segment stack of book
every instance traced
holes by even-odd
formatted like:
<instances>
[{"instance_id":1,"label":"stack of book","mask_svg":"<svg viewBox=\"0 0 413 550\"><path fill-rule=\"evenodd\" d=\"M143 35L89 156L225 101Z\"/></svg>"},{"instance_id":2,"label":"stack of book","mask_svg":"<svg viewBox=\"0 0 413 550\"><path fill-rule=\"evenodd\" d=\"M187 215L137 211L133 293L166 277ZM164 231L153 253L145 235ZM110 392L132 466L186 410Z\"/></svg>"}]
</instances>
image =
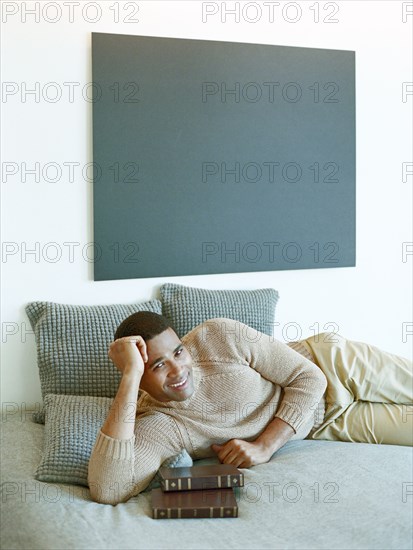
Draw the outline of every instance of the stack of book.
<instances>
[{"instance_id":1,"label":"stack of book","mask_svg":"<svg viewBox=\"0 0 413 550\"><path fill-rule=\"evenodd\" d=\"M161 487L151 491L153 519L197 518L221 518L238 517L238 507L233 488L244 486L244 474L234 466L226 464L217 464L213 465L170 468L164 467L159 470Z\"/></svg>"}]
</instances>

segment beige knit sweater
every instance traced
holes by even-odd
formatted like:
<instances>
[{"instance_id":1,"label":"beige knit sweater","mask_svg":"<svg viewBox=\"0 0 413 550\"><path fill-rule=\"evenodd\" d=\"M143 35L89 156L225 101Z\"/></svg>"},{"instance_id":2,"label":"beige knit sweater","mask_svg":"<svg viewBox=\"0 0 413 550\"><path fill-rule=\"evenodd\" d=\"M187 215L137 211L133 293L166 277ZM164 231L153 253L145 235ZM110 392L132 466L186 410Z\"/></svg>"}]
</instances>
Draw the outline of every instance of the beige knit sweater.
<instances>
[{"instance_id":1,"label":"beige knit sweater","mask_svg":"<svg viewBox=\"0 0 413 550\"><path fill-rule=\"evenodd\" d=\"M125 501L143 491L154 477L163 461L185 448L193 459L217 456L210 447L212 443L222 444L234 438L254 441L264 430L274 417L278 417L290 424L295 432L291 439L304 439L315 425L315 414L327 386L326 378L319 367L289 346L240 322L225 318L214 318L199 325L181 339L193 358L193 371L194 391L191 397L184 401L159 402L144 391L138 401L134 436L127 440L118 440L99 432L90 458L88 480L92 498L98 502L114 504Z\"/></svg>"}]
</instances>

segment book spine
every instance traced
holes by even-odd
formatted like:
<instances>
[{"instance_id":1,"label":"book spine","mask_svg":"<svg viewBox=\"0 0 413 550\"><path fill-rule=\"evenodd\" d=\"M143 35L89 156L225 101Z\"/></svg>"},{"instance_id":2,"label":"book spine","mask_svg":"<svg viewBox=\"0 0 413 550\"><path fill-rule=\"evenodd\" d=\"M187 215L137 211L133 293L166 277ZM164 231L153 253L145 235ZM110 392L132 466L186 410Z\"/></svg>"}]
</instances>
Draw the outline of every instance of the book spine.
<instances>
[{"instance_id":1,"label":"book spine","mask_svg":"<svg viewBox=\"0 0 413 550\"><path fill-rule=\"evenodd\" d=\"M166 479L161 481L162 490L165 492L175 491L194 490L225 488L242 487L244 484L244 476L242 473L235 475L219 475L214 478L188 478Z\"/></svg>"},{"instance_id":2,"label":"book spine","mask_svg":"<svg viewBox=\"0 0 413 550\"><path fill-rule=\"evenodd\" d=\"M238 517L238 506L232 507L220 507L198 508L191 509L171 508L153 508L153 519L166 519L199 518L227 518Z\"/></svg>"}]
</instances>

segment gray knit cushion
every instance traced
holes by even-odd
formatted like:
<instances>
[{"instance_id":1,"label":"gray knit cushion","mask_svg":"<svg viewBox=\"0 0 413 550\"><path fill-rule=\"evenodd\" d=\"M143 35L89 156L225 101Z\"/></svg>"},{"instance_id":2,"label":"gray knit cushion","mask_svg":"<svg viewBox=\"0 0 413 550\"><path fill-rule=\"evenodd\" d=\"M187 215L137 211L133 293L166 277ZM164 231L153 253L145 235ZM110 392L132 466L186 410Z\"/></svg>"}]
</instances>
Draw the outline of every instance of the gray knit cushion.
<instances>
[{"instance_id":1,"label":"gray knit cushion","mask_svg":"<svg viewBox=\"0 0 413 550\"><path fill-rule=\"evenodd\" d=\"M174 283L164 283L160 289L163 315L170 320L179 338L181 338L196 326L209 319L219 317L224 317L239 321L265 334L273 335L275 309L279 296L278 292L271 288L252 290L211 290L188 287Z\"/></svg>"},{"instance_id":2,"label":"gray knit cushion","mask_svg":"<svg viewBox=\"0 0 413 550\"><path fill-rule=\"evenodd\" d=\"M113 399L101 397L47 394L44 399L45 415L45 436L42 460L35 473L35 479L47 482L68 483L87 486L88 464L91 453L99 431L108 415Z\"/></svg>"},{"instance_id":3,"label":"gray knit cushion","mask_svg":"<svg viewBox=\"0 0 413 550\"><path fill-rule=\"evenodd\" d=\"M46 482L66 483L87 486L88 464L93 447L99 431L103 425L109 412L113 399L100 397L47 394L44 399L45 413L45 436L42 460L35 473L35 479ZM192 459L185 449L180 453L164 461L161 467L193 466ZM158 472L145 491L149 491L160 486Z\"/></svg>"},{"instance_id":4,"label":"gray knit cushion","mask_svg":"<svg viewBox=\"0 0 413 550\"><path fill-rule=\"evenodd\" d=\"M58 394L115 397L122 376L108 357L108 348L120 323L128 316L138 311L146 310L161 314L161 304L159 300L152 300L147 302L135 304L97 305L90 306L61 304L50 302L31 302L26 307L26 312L34 332L37 348L37 358L43 399L47 393ZM44 408L33 414L34 422L44 423Z\"/></svg>"}]
</instances>

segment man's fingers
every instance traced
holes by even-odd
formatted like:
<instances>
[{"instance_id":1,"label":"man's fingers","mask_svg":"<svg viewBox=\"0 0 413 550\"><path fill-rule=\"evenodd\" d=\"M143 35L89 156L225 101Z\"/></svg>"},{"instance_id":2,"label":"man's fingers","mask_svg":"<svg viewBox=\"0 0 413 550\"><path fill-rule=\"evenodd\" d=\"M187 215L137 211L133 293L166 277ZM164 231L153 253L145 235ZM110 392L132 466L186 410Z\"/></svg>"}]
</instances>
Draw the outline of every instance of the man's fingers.
<instances>
[{"instance_id":1,"label":"man's fingers","mask_svg":"<svg viewBox=\"0 0 413 550\"><path fill-rule=\"evenodd\" d=\"M117 342L133 342L144 341L142 337L138 335L134 336L129 336L116 339L112 344L113 344Z\"/></svg>"},{"instance_id":2,"label":"man's fingers","mask_svg":"<svg viewBox=\"0 0 413 550\"><path fill-rule=\"evenodd\" d=\"M211 446L216 453L221 463L231 464L238 468L239 467L248 468L250 460L245 458L245 456L240 456L240 452L238 448L238 450L227 448L223 445L212 444Z\"/></svg>"},{"instance_id":3,"label":"man's fingers","mask_svg":"<svg viewBox=\"0 0 413 550\"><path fill-rule=\"evenodd\" d=\"M146 342L142 340L143 341L138 341L138 345L141 352L145 363L146 362L148 361L148 358L146 346Z\"/></svg>"},{"instance_id":4,"label":"man's fingers","mask_svg":"<svg viewBox=\"0 0 413 550\"><path fill-rule=\"evenodd\" d=\"M224 460L228 461L231 457L236 456L236 453L231 450L233 449L226 447L225 447L221 449L218 454L219 458L223 463Z\"/></svg>"},{"instance_id":5,"label":"man's fingers","mask_svg":"<svg viewBox=\"0 0 413 550\"><path fill-rule=\"evenodd\" d=\"M138 348L144 361L144 362L148 362L148 358L146 342L144 340L141 336L137 335L138 336L130 336L119 338L110 343L108 354L110 358L111 352L114 348L124 344L129 344L136 345Z\"/></svg>"},{"instance_id":6,"label":"man's fingers","mask_svg":"<svg viewBox=\"0 0 413 550\"><path fill-rule=\"evenodd\" d=\"M233 451L228 453L227 454L224 458L227 464L235 464L238 460L242 462L243 458L239 458L239 455L237 451Z\"/></svg>"}]
</instances>

